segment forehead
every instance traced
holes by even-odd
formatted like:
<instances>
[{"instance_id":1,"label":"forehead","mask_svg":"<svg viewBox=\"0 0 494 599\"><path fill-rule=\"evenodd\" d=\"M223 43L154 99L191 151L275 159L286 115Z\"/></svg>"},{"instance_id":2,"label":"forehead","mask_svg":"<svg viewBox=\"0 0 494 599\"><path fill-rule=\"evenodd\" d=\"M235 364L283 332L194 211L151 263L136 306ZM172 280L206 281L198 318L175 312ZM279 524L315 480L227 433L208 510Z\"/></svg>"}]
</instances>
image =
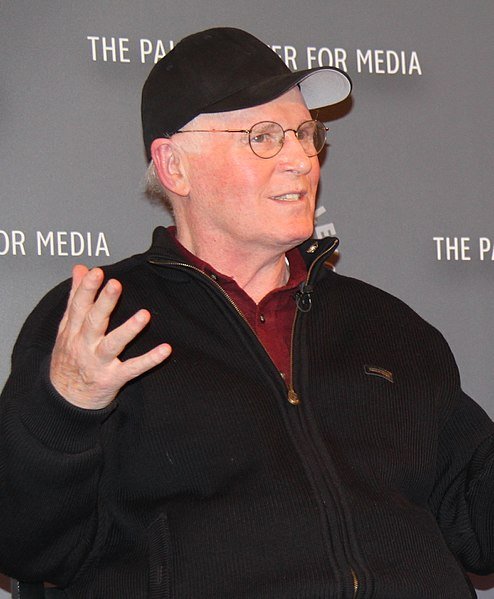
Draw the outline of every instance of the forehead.
<instances>
[{"instance_id":1,"label":"forehead","mask_svg":"<svg viewBox=\"0 0 494 599\"><path fill-rule=\"evenodd\" d=\"M235 126L242 127L246 127L263 120L273 120L279 122L283 125L293 124L297 125L302 121L310 118L310 113L306 105L298 86L275 99L262 105L252 107L238 110L220 113L207 113L199 115L193 122L195 127L199 122L201 126L214 126L218 127L220 124L231 127Z\"/></svg>"}]
</instances>

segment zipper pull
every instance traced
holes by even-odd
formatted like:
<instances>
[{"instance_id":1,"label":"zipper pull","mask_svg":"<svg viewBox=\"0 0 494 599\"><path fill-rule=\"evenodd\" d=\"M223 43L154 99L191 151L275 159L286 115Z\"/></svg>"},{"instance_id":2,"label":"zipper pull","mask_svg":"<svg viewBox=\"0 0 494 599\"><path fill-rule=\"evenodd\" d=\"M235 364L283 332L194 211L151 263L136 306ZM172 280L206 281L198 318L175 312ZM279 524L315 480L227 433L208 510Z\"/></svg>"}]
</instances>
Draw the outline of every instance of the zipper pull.
<instances>
[{"instance_id":1,"label":"zipper pull","mask_svg":"<svg viewBox=\"0 0 494 599\"><path fill-rule=\"evenodd\" d=\"M308 284L305 281L300 284L299 290L296 292L295 297L296 305L298 310L305 313L310 311L312 304L312 298L313 286Z\"/></svg>"},{"instance_id":2,"label":"zipper pull","mask_svg":"<svg viewBox=\"0 0 494 599\"><path fill-rule=\"evenodd\" d=\"M359 580L357 575L354 569L352 567L351 571L353 582L353 587L354 593L353 597L356 598L359 590Z\"/></svg>"},{"instance_id":3,"label":"zipper pull","mask_svg":"<svg viewBox=\"0 0 494 599\"><path fill-rule=\"evenodd\" d=\"M293 405L299 405L301 401L298 395L295 390L291 386L288 391L288 395L287 398L289 402Z\"/></svg>"}]
</instances>

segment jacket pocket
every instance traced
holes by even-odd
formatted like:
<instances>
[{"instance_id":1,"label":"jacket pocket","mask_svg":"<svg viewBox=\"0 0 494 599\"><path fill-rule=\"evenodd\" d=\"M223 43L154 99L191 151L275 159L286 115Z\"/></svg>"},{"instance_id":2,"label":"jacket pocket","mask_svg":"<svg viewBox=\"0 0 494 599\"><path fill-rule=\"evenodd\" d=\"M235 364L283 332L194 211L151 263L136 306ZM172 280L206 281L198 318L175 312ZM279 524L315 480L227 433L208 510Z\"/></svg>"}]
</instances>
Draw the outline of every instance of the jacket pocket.
<instances>
[{"instance_id":1,"label":"jacket pocket","mask_svg":"<svg viewBox=\"0 0 494 599\"><path fill-rule=\"evenodd\" d=\"M158 518L152 522L148 529L149 547L149 599L170 599L170 538L168 521L165 514L160 514Z\"/></svg>"}]
</instances>

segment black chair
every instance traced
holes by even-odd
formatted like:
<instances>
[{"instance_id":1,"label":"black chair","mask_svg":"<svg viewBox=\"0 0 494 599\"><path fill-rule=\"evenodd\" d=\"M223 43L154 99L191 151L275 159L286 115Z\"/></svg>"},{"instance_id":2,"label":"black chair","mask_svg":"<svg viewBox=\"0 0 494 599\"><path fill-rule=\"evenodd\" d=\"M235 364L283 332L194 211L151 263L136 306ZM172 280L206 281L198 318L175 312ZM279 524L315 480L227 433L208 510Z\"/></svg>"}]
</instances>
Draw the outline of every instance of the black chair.
<instances>
[{"instance_id":1,"label":"black chair","mask_svg":"<svg viewBox=\"0 0 494 599\"><path fill-rule=\"evenodd\" d=\"M55 588L46 588L43 583L28 583L19 581L12 579L11 584L11 591L12 599L61 599L66 596L63 590Z\"/></svg>"}]
</instances>

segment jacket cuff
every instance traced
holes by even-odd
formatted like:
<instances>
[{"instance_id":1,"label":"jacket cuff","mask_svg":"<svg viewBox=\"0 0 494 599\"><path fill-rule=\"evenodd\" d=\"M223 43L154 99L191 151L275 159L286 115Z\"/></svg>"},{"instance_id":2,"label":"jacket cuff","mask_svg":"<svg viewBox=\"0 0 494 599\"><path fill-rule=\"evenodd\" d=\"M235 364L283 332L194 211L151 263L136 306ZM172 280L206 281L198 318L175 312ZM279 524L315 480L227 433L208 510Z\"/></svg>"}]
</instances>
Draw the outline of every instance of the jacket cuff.
<instances>
[{"instance_id":1,"label":"jacket cuff","mask_svg":"<svg viewBox=\"0 0 494 599\"><path fill-rule=\"evenodd\" d=\"M85 409L75 406L63 398L52 385L49 376L49 366L50 360L46 359L43 364L33 393L28 398L24 397L21 401L21 420L30 433L44 445L54 450L65 453L81 453L92 449L99 444L100 429L104 422L116 407L116 401L102 409Z\"/></svg>"}]
</instances>

